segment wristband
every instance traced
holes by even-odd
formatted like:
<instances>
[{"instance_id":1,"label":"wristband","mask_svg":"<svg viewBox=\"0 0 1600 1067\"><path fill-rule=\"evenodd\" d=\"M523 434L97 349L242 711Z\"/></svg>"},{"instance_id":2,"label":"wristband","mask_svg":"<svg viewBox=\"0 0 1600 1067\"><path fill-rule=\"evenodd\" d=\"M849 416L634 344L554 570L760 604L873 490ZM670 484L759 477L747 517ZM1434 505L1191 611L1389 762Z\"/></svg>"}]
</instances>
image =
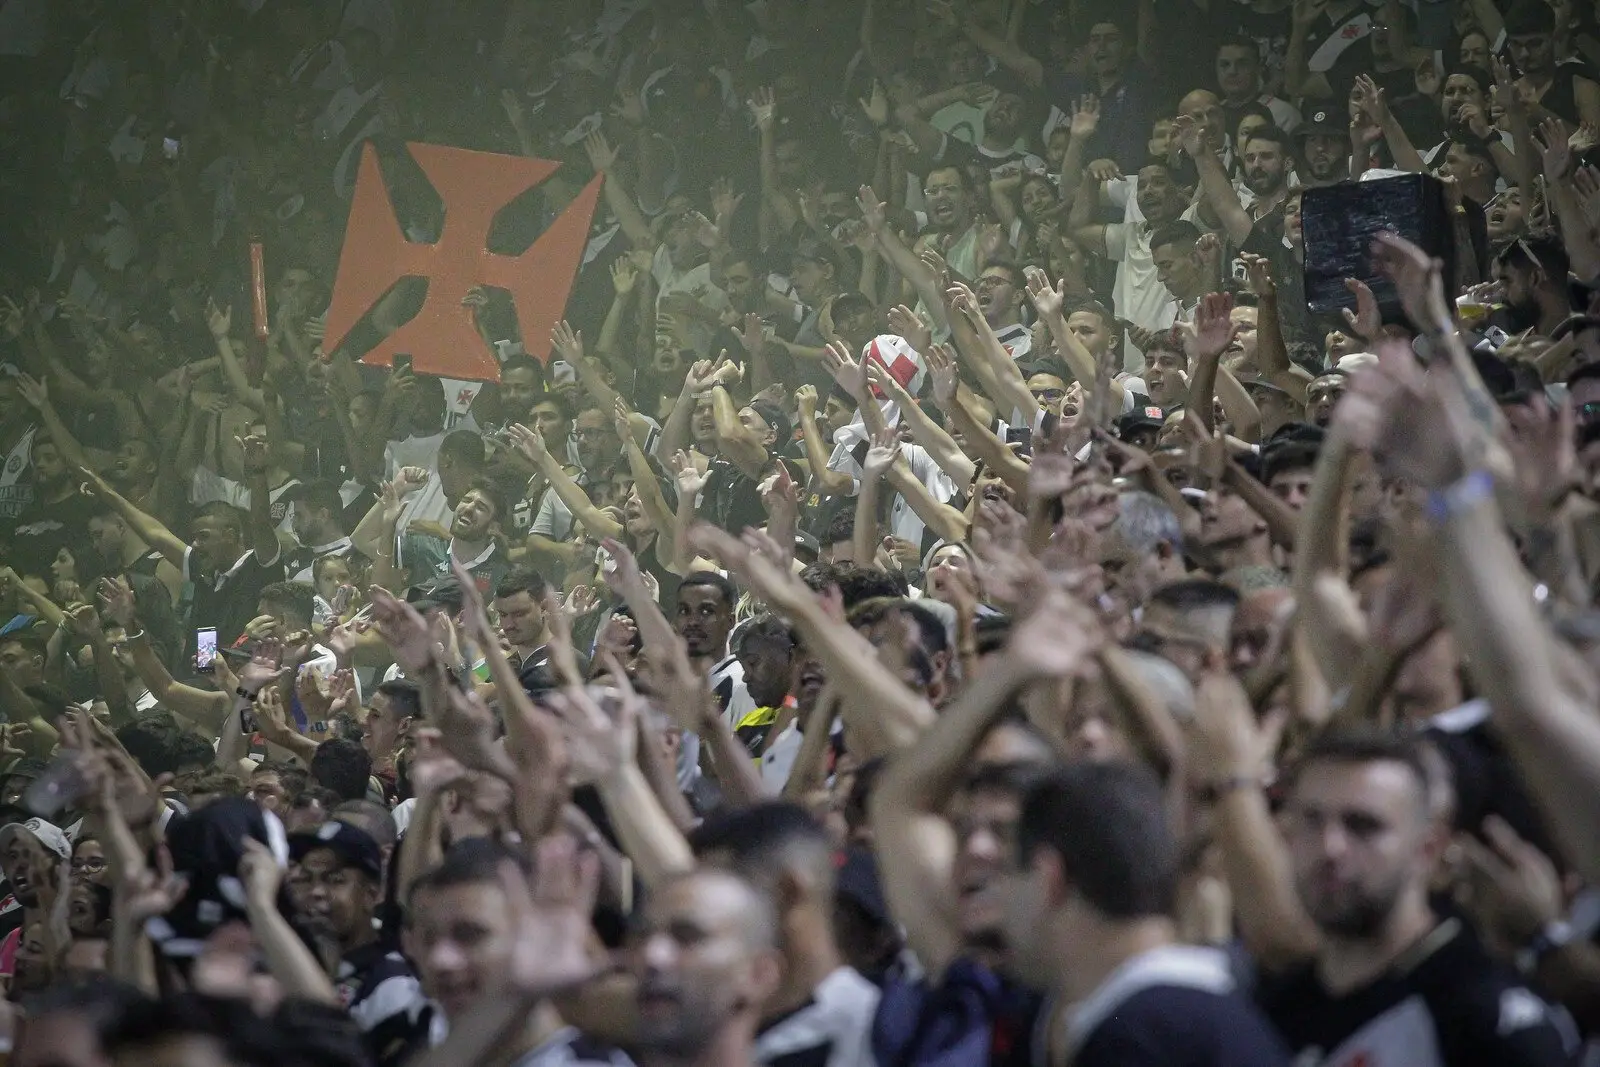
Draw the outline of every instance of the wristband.
<instances>
[{"instance_id":1,"label":"wristband","mask_svg":"<svg viewBox=\"0 0 1600 1067\"><path fill-rule=\"evenodd\" d=\"M258 694L251 692L239 685L235 690L235 694L239 697L253 704L258 699Z\"/></svg>"},{"instance_id":2,"label":"wristband","mask_svg":"<svg viewBox=\"0 0 1600 1067\"><path fill-rule=\"evenodd\" d=\"M1494 493L1494 479L1486 470L1474 470L1453 484L1441 490L1430 491L1427 498L1426 511L1429 520L1436 525L1443 525L1492 498Z\"/></svg>"}]
</instances>

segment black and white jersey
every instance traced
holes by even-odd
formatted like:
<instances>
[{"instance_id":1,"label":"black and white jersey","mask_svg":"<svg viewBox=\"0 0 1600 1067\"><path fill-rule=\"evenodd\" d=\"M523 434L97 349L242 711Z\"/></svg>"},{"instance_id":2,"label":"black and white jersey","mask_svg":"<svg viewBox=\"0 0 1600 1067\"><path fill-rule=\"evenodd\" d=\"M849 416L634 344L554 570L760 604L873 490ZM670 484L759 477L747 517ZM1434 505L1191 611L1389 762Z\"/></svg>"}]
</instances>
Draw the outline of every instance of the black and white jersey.
<instances>
[{"instance_id":1,"label":"black and white jersey","mask_svg":"<svg viewBox=\"0 0 1600 1067\"><path fill-rule=\"evenodd\" d=\"M873 1067L871 1031L881 991L851 967L838 967L814 988L811 998L804 1005L764 1024L756 1039L755 1058L764 1067Z\"/></svg>"},{"instance_id":2,"label":"black and white jersey","mask_svg":"<svg viewBox=\"0 0 1600 1067\"><path fill-rule=\"evenodd\" d=\"M1296 1067L1564 1067L1577 1062L1578 1038L1566 1014L1546 1003L1511 972L1494 961L1459 919L1445 919L1378 979L1343 995L1329 994L1311 967L1263 983L1258 996L1267 1014L1297 1052Z\"/></svg>"},{"instance_id":3,"label":"black and white jersey","mask_svg":"<svg viewBox=\"0 0 1600 1067\"><path fill-rule=\"evenodd\" d=\"M1066 1012L1064 1036L1054 1042L1036 1034L1033 1046L1037 1058L1084 1067L1289 1067L1289 1050L1254 1004L1238 992L1226 955L1214 949L1172 945L1150 950L1123 963L1091 994ZM1056 1012L1041 1012L1041 1025L1047 1025Z\"/></svg>"},{"instance_id":4,"label":"black and white jersey","mask_svg":"<svg viewBox=\"0 0 1600 1067\"><path fill-rule=\"evenodd\" d=\"M409 963L400 952L389 949L381 942L374 942L346 954L340 961L334 984L347 1011L362 1033L366 1044L379 1067L402 1063L426 1043L433 1009Z\"/></svg>"},{"instance_id":5,"label":"black and white jersey","mask_svg":"<svg viewBox=\"0 0 1600 1067\"><path fill-rule=\"evenodd\" d=\"M589 1039L571 1027L559 1031L537 1047L513 1061L510 1067L634 1067L633 1062L625 1053Z\"/></svg>"}]
</instances>

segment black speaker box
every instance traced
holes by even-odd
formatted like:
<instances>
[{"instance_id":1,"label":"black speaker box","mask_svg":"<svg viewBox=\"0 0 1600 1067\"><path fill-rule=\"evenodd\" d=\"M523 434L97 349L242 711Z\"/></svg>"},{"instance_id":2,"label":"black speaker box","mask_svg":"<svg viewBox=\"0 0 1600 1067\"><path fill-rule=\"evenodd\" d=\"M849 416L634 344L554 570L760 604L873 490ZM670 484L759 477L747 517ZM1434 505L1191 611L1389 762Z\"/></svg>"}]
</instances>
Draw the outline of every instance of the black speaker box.
<instances>
[{"instance_id":1,"label":"black speaker box","mask_svg":"<svg viewBox=\"0 0 1600 1067\"><path fill-rule=\"evenodd\" d=\"M1302 223L1305 251L1305 298L1313 312L1321 314L1354 307L1355 300L1343 284L1346 277L1364 281L1376 295L1385 322L1405 321L1395 288L1374 270L1370 248L1374 234L1387 230L1399 234L1445 262L1444 277L1451 297L1457 265L1464 257L1477 264L1477 276L1482 279L1489 258L1486 225L1482 207L1467 199L1464 203L1470 246L1458 249L1444 185L1431 175L1410 174L1305 190L1302 205Z\"/></svg>"}]
</instances>

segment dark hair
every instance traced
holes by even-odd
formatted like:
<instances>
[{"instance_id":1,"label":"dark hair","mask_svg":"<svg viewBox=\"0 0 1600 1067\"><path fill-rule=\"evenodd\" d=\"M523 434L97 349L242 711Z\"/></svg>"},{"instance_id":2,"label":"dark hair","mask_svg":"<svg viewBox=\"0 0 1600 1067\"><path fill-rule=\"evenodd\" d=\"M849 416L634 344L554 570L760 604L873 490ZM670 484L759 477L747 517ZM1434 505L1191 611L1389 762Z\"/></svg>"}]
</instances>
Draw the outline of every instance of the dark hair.
<instances>
[{"instance_id":1,"label":"dark hair","mask_svg":"<svg viewBox=\"0 0 1600 1067\"><path fill-rule=\"evenodd\" d=\"M312 779L318 784L332 791L343 801L363 799L367 793L372 764L371 757L360 743L334 737L319 744L311 759L309 768Z\"/></svg>"},{"instance_id":2,"label":"dark hair","mask_svg":"<svg viewBox=\"0 0 1600 1067\"><path fill-rule=\"evenodd\" d=\"M500 364L500 372L502 376L509 371L526 370L531 370L535 372L537 379L542 385L546 379L544 367L536 360L524 354L511 354Z\"/></svg>"},{"instance_id":3,"label":"dark hair","mask_svg":"<svg viewBox=\"0 0 1600 1067\"><path fill-rule=\"evenodd\" d=\"M440 443L438 455L440 462L447 456L454 461L464 463L475 470L485 466L486 456L483 439L475 432L468 430L455 430L444 436Z\"/></svg>"},{"instance_id":4,"label":"dark hair","mask_svg":"<svg viewBox=\"0 0 1600 1067\"><path fill-rule=\"evenodd\" d=\"M217 520L226 528L230 529L238 536L242 536L244 525L241 510L223 501L210 501L196 508L194 520L207 519Z\"/></svg>"},{"instance_id":5,"label":"dark hair","mask_svg":"<svg viewBox=\"0 0 1600 1067\"><path fill-rule=\"evenodd\" d=\"M1149 240L1149 247L1153 249L1165 245L1182 244L1192 251L1201 234L1195 224L1187 220L1179 219L1161 226L1152 233Z\"/></svg>"},{"instance_id":6,"label":"dark hair","mask_svg":"<svg viewBox=\"0 0 1600 1067\"><path fill-rule=\"evenodd\" d=\"M853 509L845 508L837 512L828 522L819 541L822 545L829 545L852 542L855 528L855 517ZM1600 363L1596 363L1596 374L1600 376Z\"/></svg>"},{"instance_id":7,"label":"dark hair","mask_svg":"<svg viewBox=\"0 0 1600 1067\"><path fill-rule=\"evenodd\" d=\"M697 571L685 577L679 586L679 600L681 601L683 592L692 588L710 587L719 591L730 611L737 607L739 592L737 585L729 578L716 571Z\"/></svg>"},{"instance_id":8,"label":"dark hair","mask_svg":"<svg viewBox=\"0 0 1600 1067\"><path fill-rule=\"evenodd\" d=\"M1024 799L1017 829L1017 862L1026 867L1040 849L1050 849L1061 858L1065 876L1094 909L1109 918L1127 920L1172 914L1175 904L1181 855L1165 816L1165 800L1159 781L1148 769L1129 765L1081 762L1058 769L1030 789Z\"/></svg>"},{"instance_id":9,"label":"dark hair","mask_svg":"<svg viewBox=\"0 0 1600 1067\"><path fill-rule=\"evenodd\" d=\"M876 309L866 297L857 292L847 292L835 297L831 305L831 314L835 322L847 316L868 313L876 314Z\"/></svg>"},{"instance_id":10,"label":"dark hair","mask_svg":"<svg viewBox=\"0 0 1600 1067\"><path fill-rule=\"evenodd\" d=\"M561 392L551 391L540 396L533 406L552 406L556 408L563 421L571 422L575 417L575 412L572 405Z\"/></svg>"},{"instance_id":11,"label":"dark hair","mask_svg":"<svg viewBox=\"0 0 1600 1067\"><path fill-rule=\"evenodd\" d=\"M1023 288L1026 283L1022 268L1014 261L1008 258L992 258L982 267L983 271L998 269L1004 271L1009 277L1012 285L1017 288Z\"/></svg>"},{"instance_id":12,"label":"dark hair","mask_svg":"<svg viewBox=\"0 0 1600 1067\"><path fill-rule=\"evenodd\" d=\"M1268 485L1278 474L1316 468L1321 446L1292 439L1268 445L1261 453L1261 480Z\"/></svg>"},{"instance_id":13,"label":"dark hair","mask_svg":"<svg viewBox=\"0 0 1600 1067\"><path fill-rule=\"evenodd\" d=\"M1275 118L1269 108L1256 101L1250 101L1239 108L1234 116L1232 132L1236 134L1239 126L1246 117L1254 117L1265 118L1268 122L1270 127L1275 125Z\"/></svg>"},{"instance_id":14,"label":"dark hair","mask_svg":"<svg viewBox=\"0 0 1600 1067\"><path fill-rule=\"evenodd\" d=\"M531 873L531 867L524 854L489 838L474 837L458 841L446 851L439 864L424 873L412 883L406 900L407 920L420 892L487 883L499 884L501 866L509 860L525 873Z\"/></svg>"},{"instance_id":15,"label":"dark hair","mask_svg":"<svg viewBox=\"0 0 1600 1067\"><path fill-rule=\"evenodd\" d=\"M1570 258L1563 241L1559 235L1548 233L1533 233L1522 239L1508 244L1495 255L1495 263L1509 264L1515 260L1525 267L1541 269L1550 285L1565 287L1570 269Z\"/></svg>"},{"instance_id":16,"label":"dark hair","mask_svg":"<svg viewBox=\"0 0 1600 1067\"><path fill-rule=\"evenodd\" d=\"M293 806L298 798L307 788L310 782L309 772L305 768L289 762L268 760L257 765L251 773L253 775L267 773L277 774L284 792L284 800L287 805Z\"/></svg>"},{"instance_id":17,"label":"dark hair","mask_svg":"<svg viewBox=\"0 0 1600 1067\"><path fill-rule=\"evenodd\" d=\"M381 848L394 846L398 839L398 832L390 811L382 805L366 799L354 799L341 802L329 812L330 817L365 831Z\"/></svg>"},{"instance_id":18,"label":"dark hair","mask_svg":"<svg viewBox=\"0 0 1600 1067\"><path fill-rule=\"evenodd\" d=\"M379 684L375 690L387 696L391 703L403 709L403 717L418 718L421 714L421 688L416 682L406 679L396 678Z\"/></svg>"},{"instance_id":19,"label":"dark hair","mask_svg":"<svg viewBox=\"0 0 1600 1067\"><path fill-rule=\"evenodd\" d=\"M1428 768L1421 743L1415 736L1364 728L1322 732L1314 737L1288 771L1287 782L1291 789L1308 767L1318 764L1351 765L1384 762L1400 764L1408 769L1416 779L1422 798L1426 801L1434 779Z\"/></svg>"},{"instance_id":20,"label":"dark hair","mask_svg":"<svg viewBox=\"0 0 1600 1067\"><path fill-rule=\"evenodd\" d=\"M185 767L198 762L201 766L209 764L214 756L205 740L180 728L170 712L158 707L135 713L132 719L115 730L116 737L145 773L153 778L163 774L177 774ZM185 742L185 735L193 738L206 751L197 762L194 757L195 745Z\"/></svg>"},{"instance_id":21,"label":"dark hair","mask_svg":"<svg viewBox=\"0 0 1600 1067\"><path fill-rule=\"evenodd\" d=\"M899 598L908 594L904 576L889 573L873 568L863 568L850 561L832 564L815 563L801 571L801 579L812 591L823 592L835 585L840 589L843 606L847 612L863 602L877 598Z\"/></svg>"},{"instance_id":22,"label":"dark hair","mask_svg":"<svg viewBox=\"0 0 1600 1067\"><path fill-rule=\"evenodd\" d=\"M750 642L763 640L794 645L798 643L792 627L783 619L777 615L768 613L757 617L742 627L735 636L734 647L735 653L743 650Z\"/></svg>"},{"instance_id":23,"label":"dark hair","mask_svg":"<svg viewBox=\"0 0 1600 1067\"><path fill-rule=\"evenodd\" d=\"M509 598L525 591L536 602L542 600L549 588L548 582L542 573L530 566L524 564L512 567L497 583L494 595L497 599Z\"/></svg>"},{"instance_id":24,"label":"dark hair","mask_svg":"<svg viewBox=\"0 0 1600 1067\"><path fill-rule=\"evenodd\" d=\"M1504 30L1507 37L1530 36L1540 34L1553 34L1555 30L1555 19L1553 9L1541 0L1525 0L1511 8L1504 16Z\"/></svg>"},{"instance_id":25,"label":"dark hair","mask_svg":"<svg viewBox=\"0 0 1600 1067\"><path fill-rule=\"evenodd\" d=\"M296 581L284 581L270 584L262 588L258 595L258 602L269 603L285 609L284 614L290 614L307 625L311 623L315 610L316 588L311 583Z\"/></svg>"},{"instance_id":26,"label":"dark hair","mask_svg":"<svg viewBox=\"0 0 1600 1067\"><path fill-rule=\"evenodd\" d=\"M792 440L793 430L791 421L786 413L776 405L763 401L749 404L750 409L760 416L774 432L774 439L770 449L774 452L780 452Z\"/></svg>"},{"instance_id":27,"label":"dark hair","mask_svg":"<svg viewBox=\"0 0 1600 1067\"><path fill-rule=\"evenodd\" d=\"M1449 70L1446 74L1444 80L1454 76L1463 76L1471 79L1486 97L1491 91L1494 83L1492 74L1481 67L1473 64L1460 64Z\"/></svg>"},{"instance_id":28,"label":"dark hair","mask_svg":"<svg viewBox=\"0 0 1600 1067\"><path fill-rule=\"evenodd\" d=\"M1266 140L1276 144L1286 153L1293 140L1283 131L1276 126L1276 124L1253 131L1245 142L1247 146L1250 140Z\"/></svg>"},{"instance_id":29,"label":"dark hair","mask_svg":"<svg viewBox=\"0 0 1600 1067\"><path fill-rule=\"evenodd\" d=\"M494 510L495 522L502 522L510 517L511 507L508 496L500 484L490 477L479 475L470 479L466 488L466 492L476 491L490 503Z\"/></svg>"},{"instance_id":30,"label":"dark hair","mask_svg":"<svg viewBox=\"0 0 1600 1067\"><path fill-rule=\"evenodd\" d=\"M314 510L327 510L336 522L341 519L344 505L338 485L329 480L315 479L301 483L294 493L295 504Z\"/></svg>"},{"instance_id":31,"label":"dark hair","mask_svg":"<svg viewBox=\"0 0 1600 1067\"><path fill-rule=\"evenodd\" d=\"M1158 604L1177 612L1236 607L1240 598L1239 592L1232 587L1208 578L1189 578L1168 583L1153 590L1149 597L1149 604Z\"/></svg>"},{"instance_id":32,"label":"dark hair","mask_svg":"<svg viewBox=\"0 0 1600 1067\"><path fill-rule=\"evenodd\" d=\"M1217 43L1217 54L1224 47L1233 47L1244 48L1254 54L1259 65L1262 59L1260 45L1250 37L1234 33L1224 35Z\"/></svg>"},{"instance_id":33,"label":"dark hair","mask_svg":"<svg viewBox=\"0 0 1600 1067\"><path fill-rule=\"evenodd\" d=\"M709 853L727 853L731 868L743 873L768 862L774 853L797 841L827 851L830 847L827 831L806 809L793 802L772 800L741 808L723 808L707 817L690 835L690 843L697 856Z\"/></svg>"}]
</instances>

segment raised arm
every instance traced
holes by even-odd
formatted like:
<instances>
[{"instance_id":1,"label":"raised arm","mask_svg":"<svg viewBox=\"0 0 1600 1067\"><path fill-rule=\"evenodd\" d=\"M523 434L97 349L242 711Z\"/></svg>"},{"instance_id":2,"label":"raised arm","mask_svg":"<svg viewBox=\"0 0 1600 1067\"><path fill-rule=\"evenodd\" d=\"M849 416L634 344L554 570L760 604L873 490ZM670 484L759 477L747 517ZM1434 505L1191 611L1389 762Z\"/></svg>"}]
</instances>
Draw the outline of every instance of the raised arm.
<instances>
[{"instance_id":1,"label":"raised arm","mask_svg":"<svg viewBox=\"0 0 1600 1067\"><path fill-rule=\"evenodd\" d=\"M120 495L98 475L86 468L80 468L79 472L93 493L114 507L140 539L157 551L175 567L182 571L188 545L174 534L159 520L143 511Z\"/></svg>"},{"instance_id":2,"label":"raised arm","mask_svg":"<svg viewBox=\"0 0 1600 1067\"><path fill-rule=\"evenodd\" d=\"M802 434L802 441L810 472L810 483L821 493L831 496L848 496L854 488L854 480L849 474L828 469L830 450L824 439L817 420L818 395L815 386L806 383L796 390L798 420Z\"/></svg>"},{"instance_id":3,"label":"raised arm","mask_svg":"<svg viewBox=\"0 0 1600 1067\"><path fill-rule=\"evenodd\" d=\"M1231 243L1237 247L1248 238L1254 224L1248 213L1243 207L1216 153L1205 141L1201 128L1188 115L1179 115L1173 120L1174 135L1179 137L1184 150L1196 164L1206 201L1220 222Z\"/></svg>"},{"instance_id":4,"label":"raised arm","mask_svg":"<svg viewBox=\"0 0 1600 1067\"><path fill-rule=\"evenodd\" d=\"M513 424L508 431L517 449L538 468L547 480L550 488L566 506L574 519L596 538L621 536L623 530L622 525L594 505L583 490L562 468L560 464L548 451L541 435L537 432L519 424Z\"/></svg>"},{"instance_id":5,"label":"raised arm","mask_svg":"<svg viewBox=\"0 0 1600 1067\"><path fill-rule=\"evenodd\" d=\"M655 237L639 208L614 169L618 154L601 131L596 130L585 139L584 148L596 173L604 174L603 194L608 206L617 219L629 241L636 249L653 251L656 245Z\"/></svg>"}]
</instances>

